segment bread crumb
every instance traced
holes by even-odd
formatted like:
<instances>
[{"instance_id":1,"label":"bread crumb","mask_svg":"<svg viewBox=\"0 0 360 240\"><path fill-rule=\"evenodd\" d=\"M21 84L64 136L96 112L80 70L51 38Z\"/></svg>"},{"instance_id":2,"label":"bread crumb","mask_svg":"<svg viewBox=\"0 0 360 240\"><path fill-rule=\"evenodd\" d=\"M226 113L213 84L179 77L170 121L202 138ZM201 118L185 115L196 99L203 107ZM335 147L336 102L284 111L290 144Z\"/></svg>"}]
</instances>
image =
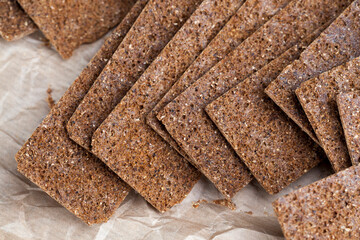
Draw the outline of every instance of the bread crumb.
<instances>
[{"instance_id":1,"label":"bread crumb","mask_svg":"<svg viewBox=\"0 0 360 240\"><path fill-rule=\"evenodd\" d=\"M50 109L52 109L54 107L55 103L55 102L52 96L52 92L53 90L49 87L48 86L47 93L47 102Z\"/></svg>"}]
</instances>

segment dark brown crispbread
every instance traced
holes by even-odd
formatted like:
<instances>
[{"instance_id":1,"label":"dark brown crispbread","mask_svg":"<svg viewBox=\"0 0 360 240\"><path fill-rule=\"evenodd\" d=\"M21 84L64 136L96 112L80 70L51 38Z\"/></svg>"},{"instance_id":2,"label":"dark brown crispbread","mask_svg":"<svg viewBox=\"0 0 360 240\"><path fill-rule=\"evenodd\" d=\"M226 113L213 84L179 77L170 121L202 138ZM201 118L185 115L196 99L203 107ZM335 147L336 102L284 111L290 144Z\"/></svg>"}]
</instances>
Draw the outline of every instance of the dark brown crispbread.
<instances>
[{"instance_id":1,"label":"dark brown crispbread","mask_svg":"<svg viewBox=\"0 0 360 240\"><path fill-rule=\"evenodd\" d=\"M50 42L64 59L69 58L77 47L84 43L92 42L98 39L119 23L136 1L134 0L94 0L90 3L85 0L50 1L44 0L33 1L31 0L17 0L25 11L31 18Z\"/></svg>"},{"instance_id":2,"label":"dark brown crispbread","mask_svg":"<svg viewBox=\"0 0 360 240\"><path fill-rule=\"evenodd\" d=\"M360 90L360 83L359 79L360 69L360 58L357 58L347 63L339 66L327 72L320 74L319 76L304 83L296 90L296 94L317 136L335 171L340 171L350 166L351 164L350 157L348 153L336 103L336 97L339 93L356 90Z\"/></svg>"},{"instance_id":3,"label":"dark brown crispbread","mask_svg":"<svg viewBox=\"0 0 360 240\"><path fill-rule=\"evenodd\" d=\"M342 125L344 132L349 154L353 165L359 165L360 161L360 101L360 91L355 91L353 92L345 93L337 95L337 104L341 120Z\"/></svg>"},{"instance_id":4,"label":"dark brown crispbread","mask_svg":"<svg viewBox=\"0 0 360 240\"><path fill-rule=\"evenodd\" d=\"M242 3L242 0L205 0L138 80L113 111L94 134L93 139L93 152L103 160L107 165L156 208L160 211L165 211L185 198L199 178L200 173L191 165L146 124L146 115L156 104L178 78L196 58L227 21L236 11ZM245 171L239 178L243 187L251 180L249 173Z\"/></svg>"},{"instance_id":5,"label":"dark brown crispbread","mask_svg":"<svg viewBox=\"0 0 360 240\"><path fill-rule=\"evenodd\" d=\"M80 145L89 150L91 149L91 139L94 132L106 118L120 101L135 82L172 38L203 0L173 0L169 1L151 0L149 2L111 59L109 63L94 84L71 118L67 126L70 137L72 139Z\"/></svg>"},{"instance_id":6,"label":"dark brown crispbread","mask_svg":"<svg viewBox=\"0 0 360 240\"><path fill-rule=\"evenodd\" d=\"M158 115L169 132L185 151L191 159L219 189L228 190L237 186L233 181L240 177L236 168L243 165L240 159L207 115L204 107L223 94L233 86L239 83L251 74L279 56L288 49L302 40L318 28L329 21L341 10L343 0L333 1L325 0L319 1L301 0L291 2L282 10L255 33L247 39L226 58L219 63L163 109Z\"/></svg>"},{"instance_id":7,"label":"dark brown crispbread","mask_svg":"<svg viewBox=\"0 0 360 240\"><path fill-rule=\"evenodd\" d=\"M324 154L319 146L314 142L271 101L267 96L264 91L267 85L278 76L285 67L293 61L298 58L303 49L307 46L324 30L326 26L316 31L302 43L291 48L279 57L268 64L263 68L214 101L206 107L206 111L210 117L230 144L250 170L260 184L270 193L274 193L278 192L285 187L296 180L320 162Z\"/></svg>"},{"instance_id":8,"label":"dark brown crispbread","mask_svg":"<svg viewBox=\"0 0 360 240\"><path fill-rule=\"evenodd\" d=\"M75 81L26 143L17 154L18 170L53 198L85 222L89 224L104 222L111 216L129 192L130 188L98 159L76 144L68 136L64 126L80 102L104 67L115 50L140 13L147 0L138 0L125 18L107 39L101 48L81 74Z\"/></svg>"},{"instance_id":9,"label":"dark brown crispbread","mask_svg":"<svg viewBox=\"0 0 360 240\"><path fill-rule=\"evenodd\" d=\"M307 186L285 196L279 199L273 203L274 210L278 218L286 239L291 240L318 239L331 239L336 240L345 239L350 240L360 239L360 166L350 168Z\"/></svg>"},{"instance_id":10,"label":"dark brown crispbread","mask_svg":"<svg viewBox=\"0 0 360 240\"><path fill-rule=\"evenodd\" d=\"M307 133L316 141L318 141L315 134L298 101L295 94L295 90L299 87L301 83L329 70L334 67L344 63L360 55L360 28L357 26L360 21L360 1L356 0L333 22L327 30L302 53L299 59L284 69L284 70L275 81L271 83L265 91L275 103ZM352 1L343 1L344 5Z\"/></svg>"},{"instance_id":11,"label":"dark brown crispbread","mask_svg":"<svg viewBox=\"0 0 360 240\"><path fill-rule=\"evenodd\" d=\"M34 32L38 29L29 17L20 7L16 0L0 0L0 36L4 38L5 40L10 41L17 40Z\"/></svg>"},{"instance_id":12,"label":"dark brown crispbread","mask_svg":"<svg viewBox=\"0 0 360 240\"><path fill-rule=\"evenodd\" d=\"M156 117L160 110L164 107L218 62L233 50L242 42L265 23L282 8L288 4L291 0L247 0L214 39L174 85L148 115L147 118L147 123L163 138L181 154L186 157L186 153L182 150L176 142L167 131L160 121Z\"/></svg>"}]
</instances>

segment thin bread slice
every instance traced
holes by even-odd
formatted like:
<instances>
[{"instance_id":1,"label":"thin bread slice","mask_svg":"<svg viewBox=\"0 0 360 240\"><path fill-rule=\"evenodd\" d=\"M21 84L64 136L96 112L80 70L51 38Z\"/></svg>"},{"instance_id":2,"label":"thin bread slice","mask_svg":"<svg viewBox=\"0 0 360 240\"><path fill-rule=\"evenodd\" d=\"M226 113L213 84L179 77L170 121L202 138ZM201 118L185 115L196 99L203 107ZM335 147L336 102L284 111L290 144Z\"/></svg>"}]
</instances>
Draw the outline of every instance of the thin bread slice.
<instances>
[{"instance_id":1,"label":"thin bread slice","mask_svg":"<svg viewBox=\"0 0 360 240\"><path fill-rule=\"evenodd\" d=\"M33 22L28 16L21 8L18 3L14 0L0 0L0 36L6 40L11 41L20 39L36 31L37 29L36 25Z\"/></svg>"},{"instance_id":2,"label":"thin bread slice","mask_svg":"<svg viewBox=\"0 0 360 240\"><path fill-rule=\"evenodd\" d=\"M353 165L359 165L360 161L360 138L359 140L360 132L360 91L355 91L353 92L345 93L337 95L337 104L341 120L342 125L344 132L349 154Z\"/></svg>"},{"instance_id":3,"label":"thin bread slice","mask_svg":"<svg viewBox=\"0 0 360 240\"><path fill-rule=\"evenodd\" d=\"M109 63L94 84L71 118L67 126L70 138L85 148L91 150L91 139L94 132L106 118L120 101L135 82L152 62L203 0L173 0L169 1L151 0L149 2L111 59Z\"/></svg>"},{"instance_id":4,"label":"thin bread slice","mask_svg":"<svg viewBox=\"0 0 360 240\"><path fill-rule=\"evenodd\" d=\"M201 174L180 155L146 124L145 119L146 115L155 105L178 78L196 58L223 26L242 4L243 0L205 0L138 80L94 134L93 139L93 152L126 182L137 191L150 203L161 212L165 211L185 198L199 178ZM241 187L247 184L252 179L247 171L243 167Z\"/></svg>"},{"instance_id":5,"label":"thin bread slice","mask_svg":"<svg viewBox=\"0 0 360 240\"><path fill-rule=\"evenodd\" d=\"M88 224L104 222L111 216L129 192L130 188L98 159L72 141L68 136L65 127L66 123L110 58L140 13L147 0L138 0L125 18L107 39L104 44L81 74L70 87L29 139L16 155L19 171L71 212Z\"/></svg>"},{"instance_id":6,"label":"thin bread slice","mask_svg":"<svg viewBox=\"0 0 360 240\"><path fill-rule=\"evenodd\" d=\"M277 77L286 66L299 57L300 53L329 25L326 24L307 38L300 44L293 47L248 78L208 105L205 110L227 140L243 161L260 184L270 193L278 192L285 187L296 180L320 162L322 154L322 149L313 141L272 102L263 91L269 83Z\"/></svg>"},{"instance_id":7,"label":"thin bread slice","mask_svg":"<svg viewBox=\"0 0 360 240\"><path fill-rule=\"evenodd\" d=\"M185 153L167 131L160 121L156 117L160 110L164 107L194 82L239 45L242 42L265 23L281 9L288 4L291 0L247 0L237 12L195 61L189 67L181 77L147 116L147 122L158 134L181 154L185 157L187 157Z\"/></svg>"},{"instance_id":8,"label":"thin bread slice","mask_svg":"<svg viewBox=\"0 0 360 240\"><path fill-rule=\"evenodd\" d=\"M302 0L291 2L282 10L255 33L247 39L226 58L217 64L213 68L165 107L159 114L159 118L172 136L180 145L191 159L212 182L220 189L232 189L233 180L242 177L234 174L234 166L238 166L241 160L207 115L205 111L205 107L232 87L239 83L296 44L300 42L315 30L335 17L343 8L343 1L331 1L325 0L319 1Z\"/></svg>"},{"instance_id":9,"label":"thin bread slice","mask_svg":"<svg viewBox=\"0 0 360 240\"><path fill-rule=\"evenodd\" d=\"M321 74L317 77L307 81L300 86L296 91L299 101L305 112L317 136L335 171L339 171L348 167L351 166L351 160L347 149L336 103L336 97L339 93L356 90L360 90L360 82L358 81L360 72L360 57L345 64L339 66L327 72Z\"/></svg>"},{"instance_id":10,"label":"thin bread slice","mask_svg":"<svg viewBox=\"0 0 360 240\"><path fill-rule=\"evenodd\" d=\"M85 0L50 1L44 0L33 1L31 0L18 0L20 5L35 23L50 42L64 59L69 58L77 47L84 43L89 43L98 39L119 23L128 12L135 2L135 0L110 0L106 1L100 0L94 0L90 3Z\"/></svg>"},{"instance_id":11,"label":"thin bread slice","mask_svg":"<svg viewBox=\"0 0 360 240\"><path fill-rule=\"evenodd\" d=\"M316 239L360 239L360 166L352 167L343 171L304 187L279 199L273 203L274 210L278 218L286 239L291 240Z\"/></svg>"},{"instance_id":12,"label":"thin bread slice","mask_svg":"<svg viewBox=\"0 0 360 240\"><path fill-rule=\"evenodd\" d=\"M330 26L328 29L301 54L300 59L288 66L279 77L268 86L266 92L273 101L294 121L317 142L318 140L296 97L295 90L299 87L301 83L329 70L334 67L344 63L360 55L360 28L357 26L360 21L360 0L355 0ZM348 4L350 1L344 1L344 4ZM335 169L336 172L342 169Z\"/></svg>"}]
</instances>

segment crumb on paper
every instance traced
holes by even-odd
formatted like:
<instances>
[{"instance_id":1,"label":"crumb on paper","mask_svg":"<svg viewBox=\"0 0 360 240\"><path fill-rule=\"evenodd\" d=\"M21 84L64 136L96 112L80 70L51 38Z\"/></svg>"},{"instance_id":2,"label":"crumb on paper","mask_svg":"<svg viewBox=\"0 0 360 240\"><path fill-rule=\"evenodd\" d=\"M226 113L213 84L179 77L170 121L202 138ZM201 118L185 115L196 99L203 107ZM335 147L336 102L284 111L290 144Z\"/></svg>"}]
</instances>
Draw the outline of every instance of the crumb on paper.
<instances>
[{"instance_id":1,"label":"crumb on paper","mask_svg":"<svg viewBox=\"0 0 360 240\"><path fill-rule=\"evenodd\" d=\"M192 207L194 208L198 208L202 203L208 203L208 201L203 199L202 200L198 200L198 201L192 203Z\"/></svg>"},{"instance_id":2,"label":"crumb on paper","mask_svg":"<svg viewBox=\"0 0 360 240\"><path fill-rule=\"evenodd\" d=\"M198 208L200 205L205 203L206 204L208 203L222 206L226 207L231 210L236 210L236 205L231 200L227 199L222 199L214 200L210 202L204 199L202 199L192 203L193 208Z\"/></svg>"},{"instance_id":3,"label":"crumb on paper","mask_svg":"<svg viewBox=\"0 0 360 240\"><path fill-rule=\"evenodd\" d=\"M249 215L253 215L253 212L251 211L245 211L244 213Z\"/></svg>"},{"instance_id":4,"label":"crumb on paper","mask_svg":"<svg viewBox=\"0 0 360 240\"><path fill-rule=\"evenodd\" d=\"M54 107L55 103L55 102L52 96L52 89L49 87L48 86L47 93L47 102L50 109L52 109Z\"/></svg>"},{"instance_id":5,"label":"crumb on paper","mask_svg":"<svg viewBox=\"0 0 360 240\"><path fill-rule=\"evenodd\" d=\"M214 204L226 207L231 210L236 210L236 204L234 203L229 199L221 199L217 200L214 200L213 202Z\"/></svg>"}]
</instances>

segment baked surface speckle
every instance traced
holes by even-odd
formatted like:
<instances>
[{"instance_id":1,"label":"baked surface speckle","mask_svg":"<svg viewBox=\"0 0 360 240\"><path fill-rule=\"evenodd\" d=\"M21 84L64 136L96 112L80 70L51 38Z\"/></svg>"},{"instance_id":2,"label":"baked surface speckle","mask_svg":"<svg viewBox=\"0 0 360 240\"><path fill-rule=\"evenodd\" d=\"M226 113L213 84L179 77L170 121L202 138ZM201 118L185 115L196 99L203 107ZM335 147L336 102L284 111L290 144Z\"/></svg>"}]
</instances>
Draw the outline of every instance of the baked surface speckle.
<instances>
[{"instance_id":1,"label":"baked surface speckle","mask_svg":"<svg viewBox=\"0 0 360 240\"><path fill-rule=\"evenodd\" d=\"M243 1L235 0L204 0L193 14L134 85L95 133L93 137L93 151L98 156L136 190L149 202L160 211L165 211L185 198L199 178L200 173L192 166L156 133L146 124L145 119L146 115L155 105L178 78L196 58L240 6Z\"/></svg>"},{"instance_id":2,"label":"baked surface speckle","mask_svg":"<svg viewBox=\"0 0 360 240\"><path fill-rule=\"evenodd\" d=\"M360 90L360 84L359 80L360 70L360 58L356 58L356 59L334 68L327 72L321 74L317 77L307 81L300 86L296 91L299 101L305 112L320 142L332 165L334 170L339 171L348 167L351 166L351 162L344 135L336 102L336 97L339 93L356 90Z\"/></svg>"},{"instance_id":3,"label":"baked surface speckle","mask_svg":"<svg viewBox=\"0 0 360 240\"><path fill-rule=\"evenodd\" d=\"M89 43L98 39L119 23L129 11L135 2L135 0L93 0L90 2L86 0L49 1L45 0L18 0L20 5L39 28L41 31L64 59L69 58L77 47L84 43Z\"/></svg>"},{"instance_id":4,"label":"baked surface speckle","mask_svg":"<svg viewBox=\"0 0 360 240\"><path fill-rule=\"evenodd\" d=\"M65 126L74 111L122 40L145 5L146 0L139 0L120 24L106 40L104 44L91 61L59 101L21 149L16 155L19 171L71 212L88 224L100 223L108 220L127 195L130 189L119 177L110 170L98 159L72 141L68 136Z\"/></svg>"},{"instance_id":5,"label":"baked surface speckle","mask_svg":"<svg viewBox=\"0 0 360 240\"><path fill-rule=\"evenodd\" d=\"M34 32L38 29L36 26L26 13L24 12L16 1L17 0L0 0L0 36L4 38L5 40L10 41L17 40Z\"/></svg>"},{"instance_id":6,"label":"baked surface speckle","mask_svg":"<svg viewBox=\"0 0 360 240\"><path fill-rule=\"evenodd\" d=\"M345 170L296 191L279 199L273 203L273 206L285 236L289 240L319 239L328 240L335 240L344 239L351 240L360 239L360 167L356 166Z\"/></svg>"},{"instance_id":7,"label":"baked surface speckle","mask_svg":"<svg viewBox=\"0 0 360 240\"><path fill-rule=\"evenodd\" d=\"M360 0L350 1L340 1L339 14L344 9L343 13L321 34L319 38L312 43L301 55L300 58L284 69L277 79L267 87L266 92L271 99L294 121L311 137L316 141L318 141L313 129L302 109L296 96L295 91L302 83L354 58L360 55L360 30L358 26L360 19ZM336 168L333 170L338 171L345 168ZM350 6L345 9L349 4Z\"/></svg>"},{"instance_id":8,"label":"baked surface speckle","mask_svg":"<svg viewBox=\"0 0 360 240\"><path fill-rule=\"evenodd\" d=\"M291 2L268 22L236 48L232 53L216 65L164 108L159 114L160 119L169 132L196 165L215 185L225 197L233 197L243 186L245 178L251 179L249 174L243 175L247 168L205 112L205 107L228 90L279 56L288 49L301 41L318 28L332 19L341 10L342 0L333 1L325 0L317 1L305 0ZM278 188L266 189L274 194ZM302 16L295 21L294 16Z\"/></svg>"},{"instance_id":9,"label":"baked surface speckle","mask_svg":"<svg viewBox=\"0 0 360 240\"><path fill-rule=\"evenodd\" d=\"M210 117L243 161L248 167L259 183L268 191L272 193L278 192L296 180L318 164L322 159L324 154L319 146L278 108L265 93L264 90L269 83L277 77L286 66L299 57L300 53L321 33L328 24L327 23L299 44L291 48L279 57L217 99L206 107L206 111Z\"/></svg>"},{"instance_id":10,"label":"baked surface speckle","mask_svg":"<svg viewBox=\"0 0 360 240\"><path fill-rule=\"evenodd\" d=\"M158 113L169 103L200 77L213 67L217 63L224 58L242 42L264 24L280 10L290 2L290 0L260 0L249 0L244 2L244 3L233 17L229 21L219 33L194 62L189 67L186 71L165 95L161 100L147 116L147 123L163 138L183 156L189 158L185 152L170 135L157 117Z\"/></svg>"},{"instance_id":11,"label":"baked surface speckle","mask_svg":"<svg viewBox=\"0 0 360 240\"><path fill-rule=\"evenodd\" d=\"M353 165L358 165L360 162L360 91L353 91L355 92L342 93L337 96L337 104L341 120L348 149L349 154Z\"/></svg>"}]
</instances>

